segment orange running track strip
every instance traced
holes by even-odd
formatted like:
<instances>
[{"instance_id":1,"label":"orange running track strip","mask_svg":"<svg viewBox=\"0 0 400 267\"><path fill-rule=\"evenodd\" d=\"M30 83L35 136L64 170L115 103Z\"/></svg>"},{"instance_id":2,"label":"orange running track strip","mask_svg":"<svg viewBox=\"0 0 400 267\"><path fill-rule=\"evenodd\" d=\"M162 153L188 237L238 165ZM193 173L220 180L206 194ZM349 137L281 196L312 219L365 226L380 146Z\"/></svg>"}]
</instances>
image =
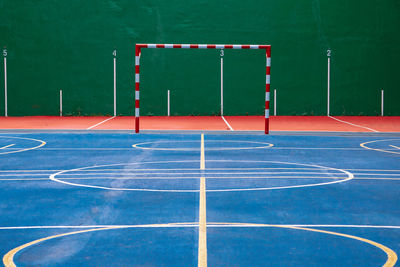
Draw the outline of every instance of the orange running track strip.
<instances>
[{"instance_id":1,"label":"orange running track strip","mask_svg":"<svg viewBox=\"0 0 400 267\"><path fill-rule=\"evenodd\" d=\"M270 131L315 131L326 132L330 131L335 132L373 132L363 127L367 127L380 132L400 132L400 116L384 117L352 116L339 116L335 118L349 123L341 122L329 117L323 116L272 116L270 119ZM92 117L69 117L47 116L30 116L26 117L0 117L0 129L28 129L81 130L91 128L94 130L134 130L134 117L129 116L123 117ZM210 130L229 131L229 129L220 116L184 116L162 117L155 116L145 117L140 118L140 130ZM264 131L264 120L263 116L225 116L225 118L235 131ZM92 127L100 122L104 122L94 127Z\"/></svg>"},{"instance_id":2,"label":"orange running track strip","mask_svg":"<svg viewBox=\"0 0 400 267\"><path fill-rule=\"evenodd\" d=\"M48 116L25 116L23 117L0 117L0 129L78 129L76 130L86 129L111 117L70 117Z\"/></svg>"}]
</instances>

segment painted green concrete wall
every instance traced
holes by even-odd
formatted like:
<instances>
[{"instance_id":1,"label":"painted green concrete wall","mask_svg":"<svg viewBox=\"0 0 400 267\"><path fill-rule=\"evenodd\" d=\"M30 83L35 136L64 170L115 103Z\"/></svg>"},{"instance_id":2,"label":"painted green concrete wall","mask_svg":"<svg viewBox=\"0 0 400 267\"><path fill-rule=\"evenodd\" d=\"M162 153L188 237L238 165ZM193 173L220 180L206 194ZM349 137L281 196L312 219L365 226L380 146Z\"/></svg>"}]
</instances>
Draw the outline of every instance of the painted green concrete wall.
<instances>
[{"instance_id":1,"label":"painted green concrete wall","mask_svg":"<svg viewBox=\"0 0 400 267\"><path fill-rule=\"evenodd\" d=\"M59 103L59 90L63 90L64 113L68 115L88 115L113 114L113 50L117 49L117 102L119 115L134 115L134 43L193 43L272 44L271 88L278 91L278 115L325 115L327 100L327 49L331 50L331 115L376 115L380 113L380 90L385 89L385 115L400 115L400 96L398 71L400 35L400 2L396 0L375 1L273 0L234 1L178 0L167 1L155 0L116 0L56 1L0 0L0 47L7 47L8 79L8 112L10 116L31 115L58 115ZM143 49L141 61L141 115L166 115L167 90L171 90L171 114L176 115L205 115L218 114L220 110L220 50L185 50ZM224 50L224 110L226 115L263 114L265 82L265 56L263 51ZM4 115L4 70L1 62L0 73L0 115Z\"/></svg>"}]
</instances>

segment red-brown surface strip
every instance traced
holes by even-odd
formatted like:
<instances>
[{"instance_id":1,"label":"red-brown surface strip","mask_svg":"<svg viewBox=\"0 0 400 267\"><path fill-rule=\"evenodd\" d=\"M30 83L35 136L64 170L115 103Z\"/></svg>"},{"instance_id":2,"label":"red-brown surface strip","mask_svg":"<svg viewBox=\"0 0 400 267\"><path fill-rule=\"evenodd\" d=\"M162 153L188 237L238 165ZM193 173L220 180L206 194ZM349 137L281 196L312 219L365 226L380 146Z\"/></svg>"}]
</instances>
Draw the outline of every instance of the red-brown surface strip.
<instances>
[{"instance_id":1,"label":"red-brown surface strip","mask_svg":"<svg viewBox=\"0 0 400 267\"><path fill-rule=\"evenodd\" d=\"M352 125L324 116L270 116L270 131L320 131L325 132L329 131L334 132L373 132L370 130L355 126L357 125L370 128L380 132L400 132L400 116L385 117L351 116L339 116L334 118L354 124ZM47 116L28 116L26 117L0 117L0 129L61 129L76 130L87 129L109 118L104 116L100 117L69 117ZM141 129L148 130L230 130L220 116L183 116L161 117L155 116L147 117L145 116L141 118ZM225 118L234 130L264 131L264 116L225 116ZM101 124L91 129L128 130L134 130L135 117L116 117Z\"/></svg>"}]
</instances>

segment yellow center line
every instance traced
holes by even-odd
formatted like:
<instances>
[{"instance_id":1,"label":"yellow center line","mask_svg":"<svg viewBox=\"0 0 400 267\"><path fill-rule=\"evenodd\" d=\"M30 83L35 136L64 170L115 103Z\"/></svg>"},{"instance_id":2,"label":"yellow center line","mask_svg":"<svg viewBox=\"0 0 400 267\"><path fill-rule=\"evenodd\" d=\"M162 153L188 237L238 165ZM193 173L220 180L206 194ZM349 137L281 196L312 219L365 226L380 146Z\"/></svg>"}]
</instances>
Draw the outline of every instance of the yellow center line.
<instances>
[{"instance_id":1,"label":"yellow center line","mask_svg":"<svg viewBox=\"0 0 400 267\"><path fill-rule=\"evenodd\" d=\"M3 147L0 147L0 149L3 149L8 148L15 145L16 144L9 144L11 145L7 145Z\"/></svg>"},{"instance_id":2,"label":"yellow center line","mask_svg":"<svg viewBox=\"0 0 400 267\"><path fill-rule=\"evenodd\" d=\"M199 233L198 256L198 267L207 267L207 239L206 208L206 182L205 177L203 172L200 179L200 189L199 212ZM204 134L201 134L201 149L200 166L200 170L205 170L205 161L204 138Z\"/></svg>"}]
</instances>

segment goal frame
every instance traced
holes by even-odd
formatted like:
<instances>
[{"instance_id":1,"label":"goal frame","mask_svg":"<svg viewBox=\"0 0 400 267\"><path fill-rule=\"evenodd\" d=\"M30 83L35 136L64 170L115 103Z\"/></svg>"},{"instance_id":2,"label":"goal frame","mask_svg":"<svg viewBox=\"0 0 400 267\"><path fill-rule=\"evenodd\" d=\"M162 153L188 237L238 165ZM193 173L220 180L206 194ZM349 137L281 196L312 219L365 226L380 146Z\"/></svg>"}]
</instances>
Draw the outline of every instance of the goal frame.
<instances>
[{"instance_id":1,"label":"goal frame","mask_svg":"<svg viewBox=\"0 0 400 267\"><path fill-rule=\"evenodd\" d=\"M232 44L228 45L224 44L149 44L137 43L135 46L135 132L139 133L140 106L140 63L141 49L146 48L168 48L175 49L173 48L190 49L264 49L266 54L266 76L265 99L265 134L269 134L269 117L270 89L270 81L271 59L271 45L244 45L238 44L234 45Z\"/></svg>"}]
</instances>

